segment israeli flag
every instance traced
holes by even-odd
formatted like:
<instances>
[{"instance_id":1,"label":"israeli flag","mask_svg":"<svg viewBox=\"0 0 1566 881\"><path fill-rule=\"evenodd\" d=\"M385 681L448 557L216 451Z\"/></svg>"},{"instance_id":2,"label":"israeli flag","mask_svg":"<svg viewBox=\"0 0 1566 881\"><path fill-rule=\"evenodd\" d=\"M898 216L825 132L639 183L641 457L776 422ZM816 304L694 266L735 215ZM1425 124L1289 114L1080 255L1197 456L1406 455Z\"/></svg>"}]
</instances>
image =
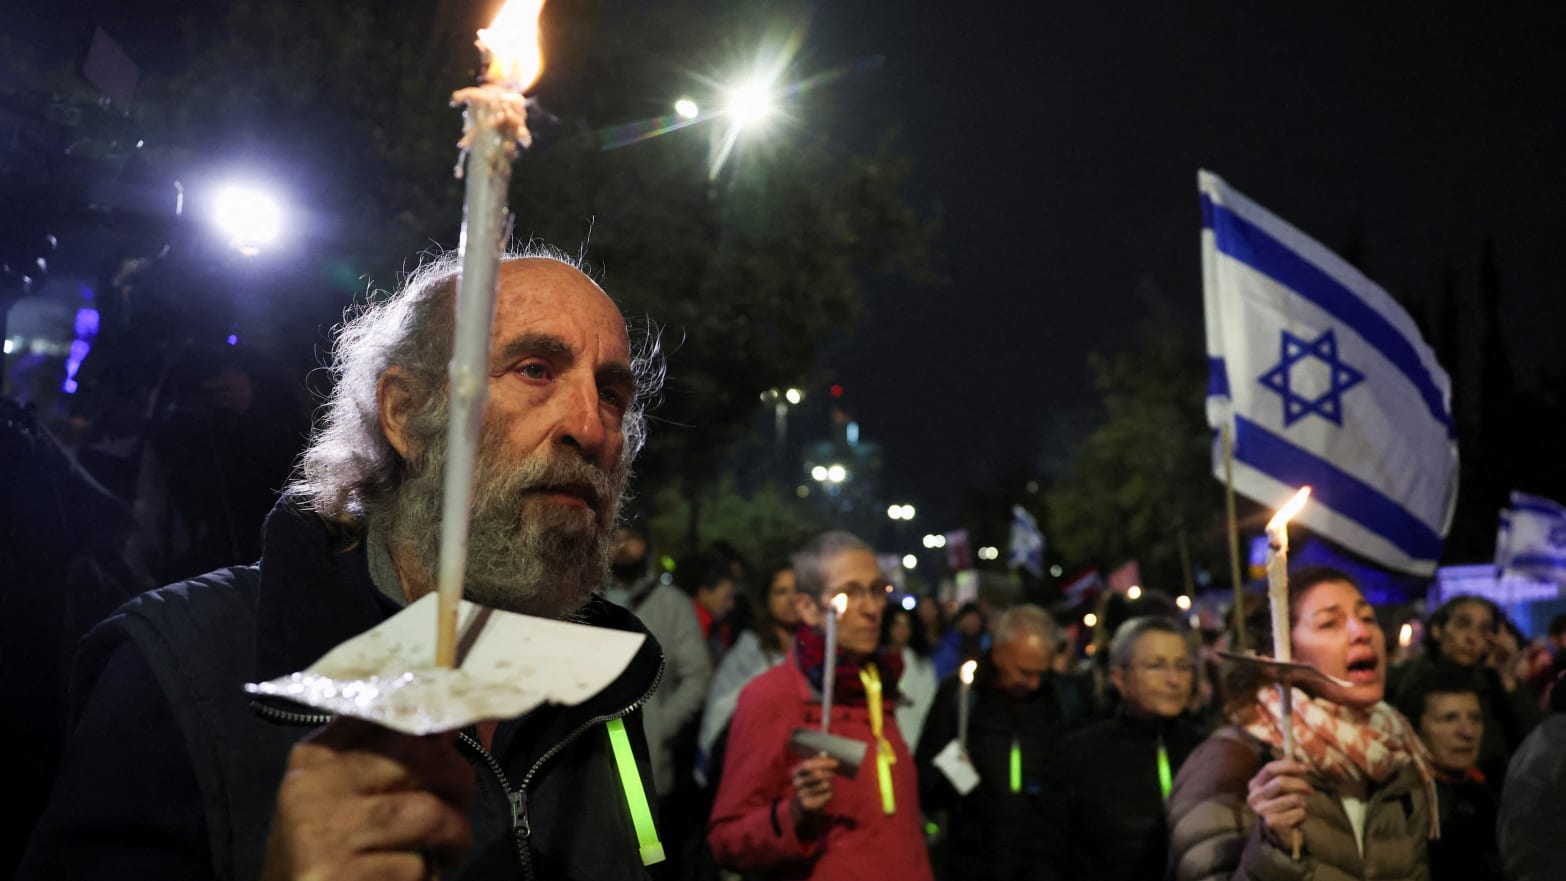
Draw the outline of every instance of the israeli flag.
<instances>
[{"instance_id":1,"label":"israeli flag","mask_svg":"<svg viewBox=\"0 0 1566 881\"><path fill-rule=\"evenodd\" d=\"M1300 485L1312 486L1311 501L1295 519L1313 531L1386 567L1421 575L1433 574L1453 517L1457 486L1458 453L1450 400L1450 382L1408 314L1388 293L1342 259L1204 170L1198 176L1202 213L1202 260L1209 369L1208 418L1213 429L1231 426L1235 490L1269 507L1281 506ZM1224 462L1215 437L1214 473L1223 480Z\"/></svg>"},{"instance_id":2,"label":"israeli flag","mask_svg":"<svg viewBox=\"0 0 1566 881\"><path fill-rule=\"evenodd\" d=\"M1032 514L1019 505L1013 505L1008 556L1009 565L1013 568L1025 568L1035 576L1043 578L1043 557L1045 545L1044 538Z\"/></svg>"},{"instance_id":3,"label":"israeli flag","mask_svg":"<svg viewBox=\"0 0 1566 881\"><path fill-rule=\"evenodd\" d=\"M1510 499L1510 508L1501 512L1500 528L1498 532L1496 565L1503 575L1512 574L1557 581L1566 581L1566 507L1549 499L1520 492L1512 492Z\"/></svg>"}]
</instances>

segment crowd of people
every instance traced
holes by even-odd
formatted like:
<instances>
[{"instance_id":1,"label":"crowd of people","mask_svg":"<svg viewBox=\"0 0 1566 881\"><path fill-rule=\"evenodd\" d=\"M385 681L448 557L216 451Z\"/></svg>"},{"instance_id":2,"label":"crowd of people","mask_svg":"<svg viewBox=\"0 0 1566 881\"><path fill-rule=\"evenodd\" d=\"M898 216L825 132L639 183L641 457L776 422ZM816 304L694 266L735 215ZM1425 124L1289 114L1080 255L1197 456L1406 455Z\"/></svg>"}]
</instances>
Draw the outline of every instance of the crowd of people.
<instances>
[{"instance_id":1,"label":"crowd of people","mask_svg":"<svg viewBox=\"0 0 1566 881\"><path fill-rule=\"evenodd\" d=\"M1460 595L1422 618L1423 644L1394 663L1378 616L1348 574L1319 567L1291 573L1288 596L1292 657L1317 672L1294 679L1289 717L1269 667L1219 658L1230 636L1194 629L1161 592L1102 594L1091 633L1032 603L983 597L952 608L928 596L904 603L860 537L828 531L761 569L717 544L665 571L647 537L619 517L658 370L605 293L568 259L546 251L507 258L500 269L488 411L478 460L467 597L495 608L649 635L633 660L605 690L578 706L554 706L421 738L247 694L242 685L295 671L434 589L455 266L449 258L421 268L396 296L357 314L336 336L333 392L294 479L266 521L260 559L137 596L90 632L77 652L64 754L18 877L693 879L1540 879L1558 877L1552 846L1563 830L1566 689L1552 687L1566 668L1566 615L1551 624L1548 644L1531 644L1489 599ZM1272 646L1267 608L1244 616L1246 646Z\"/></svg>"}]
</instances>

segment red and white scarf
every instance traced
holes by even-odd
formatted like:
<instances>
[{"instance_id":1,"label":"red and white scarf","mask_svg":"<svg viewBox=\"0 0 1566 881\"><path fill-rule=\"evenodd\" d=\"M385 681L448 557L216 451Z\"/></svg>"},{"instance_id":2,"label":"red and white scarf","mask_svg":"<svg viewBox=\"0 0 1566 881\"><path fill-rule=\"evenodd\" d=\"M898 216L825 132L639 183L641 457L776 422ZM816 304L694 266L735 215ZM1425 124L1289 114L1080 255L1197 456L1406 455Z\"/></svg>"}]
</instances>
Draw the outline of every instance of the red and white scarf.
<instances>
[{"instance_id":1,"label":"red and white scarf","mask_svg":"<svg viewBox=\"0 0 1566 881\"><path fill-rule=\"evenodd\" d=\"M1435 772L1431 756L1407 720L1387 703L1379 702L1367 710L1359 710L1310 696L1298 688L1293 691L1292 711L1294 753L1291 757L1325 780L1384 782L1407 765L1414 765L1422 781L1430 807L1431 839L1439 837ZM1258 690L1256 710L1243 726L1246 732L1281 751L1283 743L1281 721L1281 696L1275 686L1264 686Z\"/></svg>"}]
</instances>

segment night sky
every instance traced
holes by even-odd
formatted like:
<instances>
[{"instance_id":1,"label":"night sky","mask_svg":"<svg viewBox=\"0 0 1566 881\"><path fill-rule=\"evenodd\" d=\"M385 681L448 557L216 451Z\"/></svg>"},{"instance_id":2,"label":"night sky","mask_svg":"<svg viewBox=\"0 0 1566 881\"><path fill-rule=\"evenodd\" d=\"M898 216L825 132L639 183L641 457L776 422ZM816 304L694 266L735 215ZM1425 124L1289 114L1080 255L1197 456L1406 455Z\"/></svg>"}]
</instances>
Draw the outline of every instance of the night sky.
<instances>
[{"instance_id":1,"label":"night sky","mask_svg":"<svg viewBox=\"0 0 1566 881\"><path fill-rule=\"evenodd\" d=\"M924 287L880 282L870 286L866 324L826 357L865 436L885 445L888 487L931 512L930 527L952 528L964 484L983 486L1027 469L1057 473L1071 442L1092 427L1096 398L1085 356L1118 350L1150 313L1201 333L1196 171L1203 166L1335 250L1354 242L1363 268L1398 296L1416 301L1439 289L1443 271L1453 271L1473 352L1479 345L1477 267L1485 238L1494 237L1504 289L1503 330L1521 386L1532 387L1566 374L1558 332L1566 322L1566 52L1566 16L1560 4L1318 4L1284 9L1272 4L957 4L927 0L838 0L818 5L798 61L803 74L846 66L862 71L825 86L858 124L830 135L849 149L867 148L890 125L919 163L908 192L919 206L939 206L943 220L936 247L945 283ZM96 18L140 55L168 36L174 12L215 15L221 1L116 3L76 0L53 7L13 3L22 28L74 38L71 28L49 30L50 20ZM821 433L819 396L792 430L797 440ZM809 92L788 109L796 124L809 125Z\"/></svg>"},{"instance_id":2,"label":"night sky","mask_svg":"<svg viewBox=\"0 0 1566 881\"><path fill-rule=\"evenodd\" d=\"M1566 326L1566 27L1560 4L1537 4L1537 11L1495 10L1496 4L1313 4L1286 9L1270 4L1005 4L971 8L914 0L902 3L827 3L816 22L827 53L886 55L883 69L851 85L870 120L899 125L919 162L915 197L940 202L945 220L938 244L949 286L873 290L866 327L832 361L866 433L886 445L890 482L922 487L938 511L954 509L960 487L929 478L955 471L977 484L1058 458L1059 438L1080 434L1096 401L1085 353L1119 350L1159 296L1174 319L1201 333L1196 171L1203 166L1335 250L1356 240L1363 268L1398 296L1417 300L1435 291L1448 264L1478 353L1478 265L1484 238L1494 237L1503 285L1503 330L1522 386L1564 372L1559 329Z\"/></svg>"}]
</instances>

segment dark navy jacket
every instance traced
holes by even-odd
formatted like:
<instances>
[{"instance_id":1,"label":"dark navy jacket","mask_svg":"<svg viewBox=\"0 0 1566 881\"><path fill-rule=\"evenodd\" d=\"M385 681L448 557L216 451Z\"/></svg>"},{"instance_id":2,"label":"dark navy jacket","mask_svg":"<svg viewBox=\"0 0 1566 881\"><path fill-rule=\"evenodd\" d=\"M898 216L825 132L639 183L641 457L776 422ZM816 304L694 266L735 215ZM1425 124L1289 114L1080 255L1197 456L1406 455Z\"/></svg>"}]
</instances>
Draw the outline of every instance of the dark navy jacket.
<instances>
[{"instance_id":1,"label":"dark navy jacket","mask_svg":"<svg viewBox=\"0 0 1566 881\"><path fill-rule=\"evenodd\" d=\"M393 615L398 608L371 583L362 545L284 500L267 520L261 564L227 569L142 595L93 630L79 649L72 699L73 727L51 801L35 834L18 878L254 879L259 873L277 788L290 748L325 719L254 702L242 685L301 670L337 644ZM603 692L577 707L546 706L498 726L491 755L465 736L462 749L475 768L477 783L472 811L474 844L451 878L645 879L625 792L612 759L605 722L623 717L646 793L654 792L639 710L662 676L661 650L650 635L626 671ZM596 598L584 613L588 624L645 633L633 615Z\"/></svg>"}]
</instances>

